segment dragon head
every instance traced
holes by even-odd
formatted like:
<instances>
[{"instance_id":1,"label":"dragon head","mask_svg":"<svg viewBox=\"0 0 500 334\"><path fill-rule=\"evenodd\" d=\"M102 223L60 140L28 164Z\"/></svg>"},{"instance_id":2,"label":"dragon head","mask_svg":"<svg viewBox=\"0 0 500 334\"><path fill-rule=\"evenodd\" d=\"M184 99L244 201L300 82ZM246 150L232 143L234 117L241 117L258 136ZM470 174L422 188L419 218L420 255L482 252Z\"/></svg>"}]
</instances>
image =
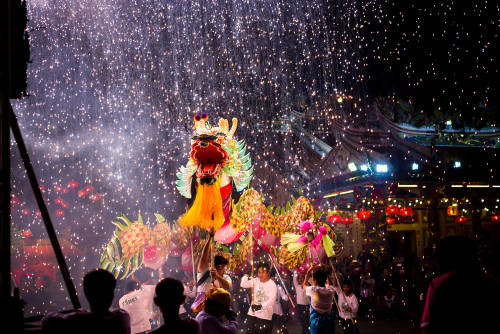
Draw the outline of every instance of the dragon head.
<instances>
[{"instance_id":1,"label":"dragon head","mask_svg":"<svg viewBox=\"0 0 500 334\"><path fill-rule=\"evenodd\" d=\"M211 127L208 121L208 115L204 112L203 114L194 116L194 134L192 138L190 157L195 163L197 167L196 172L196 176L201 184L211 184L215 183L219 176L221 167L224 167L229 157L228 153L226 150L228 141L231 141L237 126L237 119L233 117L231 130L226 119L220 119L218 127Z\"/></svg>"},{"instance_id":2,"label":"dragon head","mask_svg":"<svg viewBox=\"0 0 500 334\"><path fill-rule=\"evenodd\" d=\"M194 133L191 142L191 150L188 162L185 166L181 166L177 175L177 179L176 184L179 191L184 197L191 198L191 185L193 177L196 175L196 181L201 184L214 184L218 179L222 179L221 187L228 183L231 178L238 192L247 187L252 177L253 171L250 155L246 151L246 146L243 140L238 141L233 138L238 122L236 118L232 119L231 127L229 127L229 120L220 118L217 126L211 126L208 120L208 115L204 113L203 114L194 116Z\"/></svg>"}]
</instances>

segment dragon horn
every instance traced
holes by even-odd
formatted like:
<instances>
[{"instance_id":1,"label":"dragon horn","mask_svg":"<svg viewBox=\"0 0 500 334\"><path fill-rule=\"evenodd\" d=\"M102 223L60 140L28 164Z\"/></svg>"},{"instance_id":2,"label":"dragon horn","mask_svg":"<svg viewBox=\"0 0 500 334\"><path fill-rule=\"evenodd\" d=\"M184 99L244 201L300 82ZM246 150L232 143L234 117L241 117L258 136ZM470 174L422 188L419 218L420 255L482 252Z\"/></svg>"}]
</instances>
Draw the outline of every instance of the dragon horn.
<instances>
[{"instance_id":1,"label":"dragon horn","mask_svg":"<svg viewBox=\"0 0 500 334\"><path fill-rule=\"evenodd\" d=\"M219 121L219 127L220 131L227 134L229 130L229 127L227 119L220 118Z\"/></svg>"},{"instance_id":2,"label":"dragon horn","mask_svg":"<svg viewBox=\"0 0 500 334\"><path fill-rule=\"evenodd\" d=\"M230 138L232 138L236 130L238 121L236 118L232 118L232 124L231 128L228 133L227 137Z\"/></svg>"}]
</instances>

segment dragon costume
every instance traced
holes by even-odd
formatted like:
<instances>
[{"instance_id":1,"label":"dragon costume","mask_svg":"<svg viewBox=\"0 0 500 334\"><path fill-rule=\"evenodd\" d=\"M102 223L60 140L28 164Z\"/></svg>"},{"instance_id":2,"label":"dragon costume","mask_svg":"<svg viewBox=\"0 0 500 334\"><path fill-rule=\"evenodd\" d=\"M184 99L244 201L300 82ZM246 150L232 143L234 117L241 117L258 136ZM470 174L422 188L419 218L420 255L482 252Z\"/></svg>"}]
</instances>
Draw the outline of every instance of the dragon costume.
<instances>
[{"instance_id":1,"label":"dragon costume","mask_svg":"<svg viewBox=\"0 0 500 334\"><path fill-rule=\"evenodd\" d=\"M232 204L231 200L232 184L234 183L237 191L241 191L248 186L253 174L253 169L250 155L246 151L246 146L244 140L238 141L233 138L237 125L237 119L233 117L231 129L226 119L219 119L218 126L213 127L209 124L207 113L194 116L194 133L191 143L191 150L187 164L178 170L176 185L178 190L185 198L191 198L191 186L194 178L196 185L196 196L191 207L179 220L180 224L184 226L198 226L202 228L213 228L217 230L225 224L229 224L229 215Z\"/></svg>"},{"instance_id":2,"label":"dragon costume","mask_svg":"<svg viewBox=\"0 0 500 334\"><path fill-rule=\"evenodd\" d=\"M338 256L342 251L342 246L331 227L320 223L321 212L316 211L308 199L302 196L282 207L267 206L263 205L263 195L251 187L243 192L238 202L234 204L231 196L233 185L239 193L248 187L253 175L252 161L243 140L237 141L234 137L238 122L234 117L230 128L227 119L219 119L218 126L210 126L207 114L194 116L194 130L188 162L180 168L177 174L176 186L181 195L191 199L193 182L195 182L196 195L190 209L175 223L169 225L161 215L155 214L158 224L152 229L143 223L141 215L136 222L123 215L113 222L116 227L114 234L104 250L99 267L109 270L116 276L122 274L121 278L128 277L143 264L153 269L157 268L166 261L168 255L181 256L184 270L192 269L192 257L198 256L204 243L195 235L193 226L216 230L214 238L220 245L235 243L232 254L226 254L231 257L230 266L232 271L241 270L247 263L250 250L254 245L254 240L264 250L270 253L281 268L291 269L298 268L308 261L323 261L325 257ZM252 234L243 235L251 229Z\"/></svg>"}]
</instances>

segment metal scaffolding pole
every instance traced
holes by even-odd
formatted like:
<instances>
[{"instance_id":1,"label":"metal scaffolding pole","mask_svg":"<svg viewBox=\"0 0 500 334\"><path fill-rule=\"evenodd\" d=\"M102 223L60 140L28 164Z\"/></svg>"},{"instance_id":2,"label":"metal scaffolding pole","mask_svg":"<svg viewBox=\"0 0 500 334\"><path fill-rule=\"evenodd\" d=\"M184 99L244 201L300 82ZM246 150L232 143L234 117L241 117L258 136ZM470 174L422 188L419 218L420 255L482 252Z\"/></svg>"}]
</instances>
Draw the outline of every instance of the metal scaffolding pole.
<instances>
[{"instance_id":1,"label":"metal scaffolding pole","mask_svg":"<svg viewBox=\"0 0 500 334\"><path fill-rule=\"evenodd\" d=\"M14 112L9 103L10 115L10 123L13 134L21 155L22 160L25 168L37 203L50 240L69 295L73 306L76 309L81 307L75 288L60 245L47 208L45 203L32 165Z\"/></svg>"}]
</instances>

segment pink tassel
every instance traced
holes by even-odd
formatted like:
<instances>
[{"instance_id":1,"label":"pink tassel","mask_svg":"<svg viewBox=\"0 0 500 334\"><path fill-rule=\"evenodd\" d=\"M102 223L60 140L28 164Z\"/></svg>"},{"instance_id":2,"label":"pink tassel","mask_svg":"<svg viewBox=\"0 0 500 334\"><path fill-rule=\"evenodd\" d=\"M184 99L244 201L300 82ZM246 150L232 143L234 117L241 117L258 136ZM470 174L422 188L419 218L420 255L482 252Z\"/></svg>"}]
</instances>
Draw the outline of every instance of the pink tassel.
<instances>
[{"instance_id":1,"label":"pink tassel","mask_svg":"<svg viewBox=\"0 0 500 334\"><path fill-rule=\"evenodd\" d=\"M313 229L314 229L315 225L313 224L308 220L307 220L300 223L299 226L301 229L301 233L303 234L307 232L308 230Z\"/></svg>"},{"instance_id":2,"label":"pink tassel","mask_svg":"<svg viewBox=\"0 0 500 334\"><path fill-rule=\"evenodd\" d=\"M325 226L323 226L323 225L319 227L319 230L321 235L325 235L329 233L328 232Z\"/></svg>"},{"instance_id":3,"label":"pink tassel","mask_svg":"<svg viewBox=\"0 0 500 334\"><path fill-rule=\"evenodd\" d=\"M316 247L321 243L322 235L320 232L319 234L317 234L315 238L311 243L312 246L315 247Z\"/></svg>"}]
</instances>

